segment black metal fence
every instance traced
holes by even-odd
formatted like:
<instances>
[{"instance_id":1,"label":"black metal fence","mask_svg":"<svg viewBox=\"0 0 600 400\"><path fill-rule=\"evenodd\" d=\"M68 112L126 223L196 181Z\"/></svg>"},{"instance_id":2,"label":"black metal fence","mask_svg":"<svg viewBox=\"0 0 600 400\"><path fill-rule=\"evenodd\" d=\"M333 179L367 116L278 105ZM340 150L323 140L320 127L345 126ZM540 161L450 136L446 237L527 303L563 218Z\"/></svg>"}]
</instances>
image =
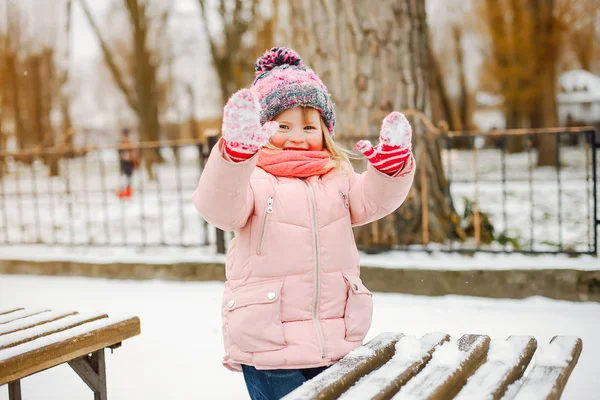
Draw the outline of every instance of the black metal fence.
<instances>
[{"instance_id":1,"label":"black metal fence","mask_svg":"<svg viewBox=\"0 0 600 400\"><path fill-rule=\"evenodd\" d=\"M449 182L449 198L468 221L470 215L471 224L465 227L473 231L473 240L459 243L455 241L448 242L447 251L512 252L535 254L543 253L584 254L598 254L597 224L597 164L596 159L597 137L595 128L579 128L538 129L499 131L485 133L450 133L442 136L441 143L446 149L445 166L446 176ZM538 166L538 161L545 150L544 158L555 166ZM510 153L510 147L520 148L520 152Z\"/></svg>"},{"instance_id":2,"label":"black metal fence","mask_svg":"<svg viewBox=\"0 0 600 400\"><path fill-rule=\"evenodd\" d=\"M159 153L163 161L148 169L144 164L134 172L132 197L123 199L116 194L126 181L120 173L117 148L90 148L77 151L57 149L0 153L3 169L0 181L0 245L38 244L76 246L183 246L216 246L221 253L229 236L206 224L195 210L190 200L211 145L190 141L144 143L136 147L141 151ZM435 250L457 252L495 252L597 254L596 131L591 128L528 130L482 133L442 133L437 136L448 186L446 196L462 221L466 236L438 244L397 247L409 250ZM537 167L538 152L536 145L544 135L553 138L556 167ZM59 157L60 176L51 176L44 160L51 156ZM520 141L523 151L516 153L509 152L510 140Z\"/></svg>"}]
</instances>

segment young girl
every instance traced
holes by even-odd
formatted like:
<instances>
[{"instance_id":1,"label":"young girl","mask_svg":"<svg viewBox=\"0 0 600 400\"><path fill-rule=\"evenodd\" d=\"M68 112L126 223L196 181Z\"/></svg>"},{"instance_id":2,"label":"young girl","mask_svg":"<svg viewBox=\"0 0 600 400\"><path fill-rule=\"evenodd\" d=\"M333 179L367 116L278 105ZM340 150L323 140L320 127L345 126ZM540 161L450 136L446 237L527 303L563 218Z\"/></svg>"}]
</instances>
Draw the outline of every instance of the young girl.
<instances>
[{"instance_id":1,"label":"young girl","mask_svg":"<svg viewBox=\"0 0 600 400\"><path fill-rule=\"evenodd\" d=\"M381 218L397 209L405 199L413 181L415 164L411 154L411 128L404 116L396 111L383 120L379 144L375 147L363 139L355 147L367 157L369 164L367 171L360 175L354 172L344 152L333 140L335 129L334 107L326 87L314 72L305 66L293 49L272 48L256 62L256 78L250 89L242 89L231 97L224 108L222 138L212 151L193 196L195 208L210 223L224 230L235 232L235 238L230 242L226 263L227 280L222 303L222 323L225 351L224 366L236 371L242 370L251 399L279 399L361 344L370 327L372 314L372 295L359 278L359 259L352 228Z\"/></svg>"}]
</instances>

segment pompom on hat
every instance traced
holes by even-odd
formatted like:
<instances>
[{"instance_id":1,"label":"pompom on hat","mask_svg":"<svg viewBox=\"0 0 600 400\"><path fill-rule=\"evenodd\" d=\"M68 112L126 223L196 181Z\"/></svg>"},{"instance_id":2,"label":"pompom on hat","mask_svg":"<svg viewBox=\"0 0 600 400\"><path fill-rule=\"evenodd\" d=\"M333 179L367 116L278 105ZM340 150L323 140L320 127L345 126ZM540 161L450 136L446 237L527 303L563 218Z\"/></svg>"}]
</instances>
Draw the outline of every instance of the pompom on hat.
<instances>
[{"instance_id":1,"label":"pompom on hat","mask_svg":"<svg viewBox=\"0 0 600 400\"><path fill-rule=\"evenodd\" d=\"M284 111L298 106L315 108L321 115L331 135L334 136L335 124L335 118L334 105L326 87L315 72L304 64L299 56L294 50L284 47L274 47L264 53L255 63L256 77L250 89L257 94L261 107L261 124L271 120Z\"/></svg>"}]
</instances>

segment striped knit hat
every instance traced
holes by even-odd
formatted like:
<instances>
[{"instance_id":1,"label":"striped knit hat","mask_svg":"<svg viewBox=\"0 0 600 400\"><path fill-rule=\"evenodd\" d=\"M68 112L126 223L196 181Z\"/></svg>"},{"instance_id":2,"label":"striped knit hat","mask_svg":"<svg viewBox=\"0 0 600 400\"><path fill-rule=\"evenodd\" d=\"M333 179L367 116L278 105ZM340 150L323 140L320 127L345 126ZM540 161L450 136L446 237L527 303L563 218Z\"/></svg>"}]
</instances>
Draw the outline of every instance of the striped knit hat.
<instances>
[{"instance_id":1,"label":"striped knit hat","mask_svg":"<svg viewBox=\"0 0 600 400\"><path fill-rule=\"evenodd\" d=\"M261 117L261 124L271 120L284 111L298 106L314 108L319 111L332 137L334 136L335 119L334 105L326 87L315 72L303 64L302 60L294 50L284 47L275 47L265 52L255 63L256 77L251 88L257 95L262 108Z\"/></svg>"}]
</instances>

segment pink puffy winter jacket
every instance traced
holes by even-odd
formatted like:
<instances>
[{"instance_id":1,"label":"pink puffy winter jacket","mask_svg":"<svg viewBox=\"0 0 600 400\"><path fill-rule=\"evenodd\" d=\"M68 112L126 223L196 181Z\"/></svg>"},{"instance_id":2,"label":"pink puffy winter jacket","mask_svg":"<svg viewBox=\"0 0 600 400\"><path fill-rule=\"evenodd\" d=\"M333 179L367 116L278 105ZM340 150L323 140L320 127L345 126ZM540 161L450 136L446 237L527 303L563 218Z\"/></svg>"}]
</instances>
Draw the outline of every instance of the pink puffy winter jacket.
<instances>
[{"instance_id":1,"label":"pink puffy winter jacket","mask_svg":"<svg viewBox=\"0 0 600 400\"><path fill-rule=\"evenodd\" d=\"M225 350L224 365L233 370L241 371L240 364L252 365L259 369L285 369L308 368L330 365L361 344L370 327L372 314L372 296L359 277L359 258L351 227L376 220L396 210L406 198L414 177L414 160L394 178L384 174L371 167L363 174L335 169L323 176L305 179L276 177L255 166L256 156L245 162L235 163L224 160L220 142L212 151L193 196L193 204L206 221L224 230L235 232L235 237L230 243L226 261L226 281L222 305L222 324Z\"/></svg>"}]
</instances>

